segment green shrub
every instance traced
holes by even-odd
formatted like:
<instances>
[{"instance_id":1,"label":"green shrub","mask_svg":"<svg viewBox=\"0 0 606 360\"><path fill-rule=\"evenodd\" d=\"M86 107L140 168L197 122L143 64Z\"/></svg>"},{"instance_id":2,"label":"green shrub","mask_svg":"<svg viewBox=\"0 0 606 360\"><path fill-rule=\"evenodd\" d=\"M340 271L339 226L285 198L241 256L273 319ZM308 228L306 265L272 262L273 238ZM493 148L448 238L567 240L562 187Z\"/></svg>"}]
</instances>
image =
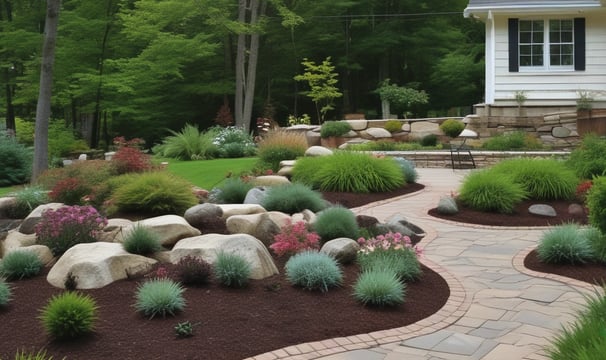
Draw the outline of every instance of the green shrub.
<instances>
[{"instance_id":1,"label":"green shrub","mask_svg":"<svg viewBox=\"0 0 606 360\"><path fill-rule=\"evenodd\" d=\"M500 151L523 150L534 150L541 149L543 146L537 138L523 131L514 132L503 134L499 134L489 138L487 141L482 144L482 148L486 150Z\"/></svg>"},{"instance_id":2,"label":"green shrub","mask_svg":"<svg viewBox=\"0 0 606 360\"><path fill-rule=\"evenodd\" d=\"M192 256L185 256L179 260L179 261L175 266L175 271L177 276L181 282L186 285L203 285L208 283L212 274L212 266L203 259Z\"/></svg>"},{"instance_id":3,"label":"green shrub","mask_svg":"<svg viewBox=\"0 0 606 360\"><path fill-rule=\"evenodd\" d=\"M338 152L330 156L325 156L326 159L319 164L323 165L317 169L315 175L316 181L322 191L352 192L357 193L380 192L390 191L399 188L405 183L403 174L401 169L397 162L391 158L376 158L363 153L349 152Z\"/></svg>"},{"instance_id":4,"label":"green shrub","mask_svg":"<svg viewBox=\"0 0 606 360\"><path fill-rule=\"evenodd\" d=\"M294 255L288 260L285 266L286 277L291 284L302 287L309 290L319 290L323 292L328 291L329 288L339 286L342 282L342 272L336 260L327 254L313 251L305 251Z\"/></svg>"},{"instance_id":5,"label":"green shrub","mask_svg":"<svg viewBox=\"0 0 606 360\"><path fill-rule=\"evenodd\" d=\"M591 179L595 176L601 176L606 174L606 157L603 155L606 154L606 140L603 139L594 134L588 134L584 136L581 144L571 152L570 156L567 163L575 172L580 179Z\"/></svg>"},{"instance_id":6,"label":"green shrub","mask_svg":"<svg viewBox=\"0 0 606 360\"><path fill-rule=\"evenodd\" d=\"M520 184L516 183L508 176L495 172L490 169L471 172L464 180L460 190L459 199L468 206L474 209L482 211L490 211L502 213L512 213L516 205L526 198L526 191Z\"/></svg>"},{"instance_id":7,"label":"green shrub","mask_svg":"<svg viewBox=\"0 0 606 360\"><path fill-rule=\"evenodd\" d=\"M453 119L448 119L441 123L439 127L442 132L446 135L451 138L455 138L464 130L465 126L465 124L461 121Z\"/></svg>"},{"instance_id":8,"label":"green shrub","mask_svg":"<svg viewBox=\"0 0 606 360\"><path fill-rule=\"evenodd\" d=\"M294 160L304 155L308 147L308 146L305 134L291 131L271 131L265 135L258 144L258 155L260 163L259 167L264 167L272 169L276 173L279 169L279 163L284 160Z\"/></svg>"},{"instance_id":9,"label":"green shrub","mask_svg":"<svg viewBox=\"0 0 606 360\"><path fill-rule=\"evenodd\" d=\"M606 236L596 228L590 225L589 227L582 229L583 234L587 239L590 244L594 260L602 264L606 264Z\"/></svg>"},{"instance_id":10,"label":"green shrub","mask_svg":"<svg viewBox=\"0 0 606 360\"><path fill-rule=\"evenodd\" d=\"M414 162L401 157L394 157L393 159L399 165L404 177L405 183L415 183L418 178L418 173L416 170Z\"/></svg>"},{"instance_id":11,"label":"green shrub","mask_svg":"<svg viewBox=\"0 0 606 360\"><path fill-rule=\"evenodd\" d=\"M128 213L142 213L152 215L157 215L174 214L181 215L189 208L199 203L192 191L192 186L189 182L165 172L146 172L148 173L133 174L129 177L122 180L126 181L120 186L116 188L111 198L111 202L116 206L117 211Z\"/></svg>"},{"instance_id":12,"label":"green shrub","mask_svg":"<svg viewBox=\"0 0 606 360\"><path fill-rule=\"evenodd\" d=\"M302 157L297 160L292 170L291 180L295 183L298 183L306 185L314 189L319 189L319 180L316 173L319 168L324 167L326 163L330 162L329 160L330 156L320 156L318 157L313 156L309 157Z\"/></svg>"},{"instance_id":13,"label":"green shrub","mask_svg":"<svg viewBox=\"0 0 606 360\"><path fill-rule=\"evenodd\" d=\"M591 245L586 235L577 224L563 224L555 227L544 233L537 248L537 253L538 257L542 262L554 264L566 264L585 263L593 257Z\"/></svg>"},{"instance_id":14,"label":"green shrub","mask_svg":"<svg viewBox=\"0 0 606 360\"><path fill-rule=\"evenodd\" d=\"M20 351L18 351L15 355L15 356L14 360L51 360L54 358L53 357L46 354L48 353L44 350L39 350L37 353L27 352L24 350Z\"/></svg>"},{"instance_id":15,"label":"green shrub","mask_svg":"<svg viewBox=\"0 0 606 360\"><path fill-rule=\"evenodd\" d=\"M420 263L414 250L412 249L403 248L403 249L380 250L382 249L371 251L358 253L357 261L363 271L386 271L395 273L399 280L404 281L414 281L420 278L422 274Z\"/></svg>"},{"instance_id":16,"label":"green shrub","mask_svg":"<svg viewBox=\"0 0 606 360\"><path fill-rule=\"evenodd\" d=\"M529 198L540 200L567 200L574 197L577 189L578 179L574 172L566 166L564 162L552 159L534 159L520 158L503 161L493 166L492 171L506 175L510 175L513 181L521 185L526 191Z\"/></svg>"},{"instance_id":17,"label":"green shrub","mask_svg":"<svg viewBox=\"0 0 606 360\"><path fill-rule=\"evenodd\" d=\"M136 300L135 307L137 311L150 318L150 319L158 315L165 317L168 315L172 316L184 309L186 303L183 294L184 290L178 283L166 278L156 278L145 282L137 288L136 295Z\"/></svg>"},{"instance_id":18,"label":"green shrub","mask_svg":"<svg viewBox=\"0 0 606 360\"><path fill-rule=\"evenodd\" d=\"M372 270L362 272L354 285L354 298L365 305L376 306L395 306L403 303L405 298L405 284L401 283L395 273L383 270Z\"/></svg>"},{"instance_id":19,"label":"green shrub","mask_svg":"<svg viewBox=\"0 0 606 360\"><path fill-rule=\"evenodd\" d=\"M325 209L317 213L316 221L313 223L313 227L324 243L325 242L336 238L343 237L353 239L357 238L359 234L359 227L357 223L355 214L349 209L339 206L333 206Z\"/></svg>"},{"instance_id":20,"label":"green shrub","mask_svg":"<svg viewBox=\"0 0 606 360\"><path fill-rule=\"evenodd\" d=\"M50 159L56 158L69 157L90 150L85 140L79 138L72 128L66 125L66 122L62 120L51 120L48 129L48 146ZM17 118L16 123L17 137L20 142L27 146L33 146L34 142L35 122Z\"/></svg>"},{"instance_id":21,"label":"green shrub","mask_svg":"<svg viewBox=\"0 0 606 360\"><path fill-rule=\"evenodd\" d=\"M313 190L308 186L298 183L273 186L267 190L265 198L261 201L261 205L268 211L278 211L290 214L297 213L307 209L313 212L318 212L327 207L326 203L321 194Z\"/></svg>"},{"instance_id":22,"label":"green shrub","mask_svg":"<svg viewBox=\"0 0 606 360\"><path fill-rule=\"evenodd\" d=\"M385 124L384 126L385 130L389 131L391 133L396 133L402 131L402 124L400 121L396 120L388 120Z\"/></svg>"},{"instance_id":23,"label":"green shrub","mask_svg":"<svg viewBox=\"0 0 606 360\"><path fill-rule=\"evenodd\" d=\"M0 263L0 275L10 280L17 279L29 278L39 274L43 266L42 262L34 252L26 250L16 250L11 252L10 252L3 257Z\"/></svg>"},{"instance_id":24,"label":"green shrub","mask_svg":"<svg viewBox=\"0 0 606 360\"><path fill-rule=\"evenodd\" d=\"M38 206L49 202L49 198L47 192L39 186L35 186L27 187L27 186L22 189L10 195L15 197L15 203L9 210L9 217L17 219L22 219L26 217Z\"/></svg>"},{"instance_id":25,"label":"green shrub","mask_svg":"<svg viewBox=\"0 0 606 360\"><path fill-rule=\"evenodd\" d=\"M52 297L48 303L42 310L40 316L43 326L48 334L57 339L73 339L91 333L94 329L94 324L97 319L97 305L91 296L69 291Z\"/></svg>"},{"instance_id":26,"label":"green shrub","mask_svg":"<svg viewBox=\"0 0 606 360\"><path fill-rule=\"evenodd\" d=\"M6 306L10 301L12 297L12 290L10 286L4 279L0 278L0 307Z\"/></svg>"},{"instance_id":27,"label":"green shrub","mask_svg":"<svg viewBox=\"0 0 606 360\"><path fill-rule=\"evenodd\" d=\"M242 128L231 126L232 127L220 128L220 129L212 142L218 147L219 156L225 158L235 158L253 156L256 152L256 146L254 142L252 134L247 134Z\"/></svg>"},{"instance_id":28,"label":"green shrub","mask_svg":"<svg viewBox=\"0 0 606 360\"><path fill-rule=\"evenodd\" d=\"M429 134L421 138L420 143L422 146L427 147L433 147L437 146L438 142L438 138L437 135L433 134Z\"/></svg>"},{"instance_id":29,"label":"green shrub","mask_svg":"<svg viewBox=\"0 0 606 360\"><path fill-rule=\"evenodd\" d=\"M218 187L219 190L216 195L216 200L221 203L228 204L242 204L244 201L248 192L253 188L253 184L251 182L243 181L240 177L227 179L222 185Z\"/></svg>"},{"instance_id":30,"label":"green shrub","mask_svg":"<svg viewBox=\"0 0 606 360\"><path fill-rule=\"evenodd\" d=\"M351 125L345 121L327 121L322 124L320 131L321 138L335 137L339 137L349 133L352 129Z\"/></svg>"},{"instance_id":31,"label":"green shrub","mask_svg":"<svg viewBox=\"0 0 606 360\"><path fill-rule=\"evenodd\" d=\"M594 178L592 187L588 192L586 196L586 205L589 211L588 219L590 224L591 224L598 229L604 234L606 234L606 177L601 177Z\"/></svg>"},{"instance_id":32,"label":"green shrub","mask_svg":"<svg viewBox=\"0 0 606 360\"><path fill-rule=\"evenodd\" d=\"M193 336L194 330L194 325L196 324L193 324L189 321L185 321L179 323L174 327L175 333L178 338L185 338Z\"/></svg>"},{"instance_id":33,"label":"green shrub","mask_svg":"<svg viewBox=\"0 0 606 360\"><path fill-rule=\"evenodd\" d=\"M33 159L33 155L31 150L20 143L13 137L0 133L0 187L3 187L27 183L30 179Z\"/></svg>"},{"instance_id":34,"label":"green shrub","mask_svg":"<svg viewBox=\"0 0 606 360\"><path fill-rule=\"evenodd\" d=\"M225 286L238 288L246 286L248 284L252 269L250 264L243 256L233 253L219 252L213 267L214 274L219 283Z\"/></svg>"},{"instance_id":35,"label":"green shrub","mask_svg":"<svg viewBox=\"0 0 606 360\"><path fill-rule=\"evenodd\" d=\"M159 235L149 228L139 224L136 224L126 236L122 245L127 252L134 254L144 255L153 253L161 250L162 248L161 241Z\"/></svg>"},{"instance_id":36,"label":"green shrub","mask_svg":"<svg viewBox=\"0 0 606 360\"><path fill-rule=\"evenodd\" d=\"M161 144L157 145L153 148L153 152L159 156L184 160L190 160L213 159L218 153L218 148L214 141L221 128L212 128L205 132L200 132L196 126L190 124L186 124L183 129L179 132L168 130L172 135L164 138Z\"/></svg>"}]
</instances>

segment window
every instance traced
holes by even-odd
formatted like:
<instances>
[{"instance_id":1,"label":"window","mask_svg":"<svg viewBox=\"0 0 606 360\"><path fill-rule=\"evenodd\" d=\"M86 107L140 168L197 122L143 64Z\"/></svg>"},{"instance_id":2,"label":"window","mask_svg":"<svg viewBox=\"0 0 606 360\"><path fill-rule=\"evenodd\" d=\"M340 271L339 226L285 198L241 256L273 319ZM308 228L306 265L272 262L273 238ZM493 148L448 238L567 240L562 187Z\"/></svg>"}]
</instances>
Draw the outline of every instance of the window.
<instances>
[{"instance_id":1,"label":"window","mask_svg":"<svg viewBox=\"0 0 606 360\"><path fill-rule=\"evenodd\" d=\"M511 72L516 72L521 69L534 70L585 70L585 18L576 18L574 19L551 19L529 20L509 19L509 67Z\"/></svg>"}]
</instances>

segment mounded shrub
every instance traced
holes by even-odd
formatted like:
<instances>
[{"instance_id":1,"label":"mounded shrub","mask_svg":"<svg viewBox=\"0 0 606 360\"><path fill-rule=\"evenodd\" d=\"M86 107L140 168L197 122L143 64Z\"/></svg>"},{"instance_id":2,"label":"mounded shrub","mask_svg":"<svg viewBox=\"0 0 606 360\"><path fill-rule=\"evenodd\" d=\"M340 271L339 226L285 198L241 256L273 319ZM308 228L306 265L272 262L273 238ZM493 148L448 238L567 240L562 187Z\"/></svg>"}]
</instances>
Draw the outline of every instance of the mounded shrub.
<instances>
[{"instance_id":1,"label":"mounded shrub","mask_svg":"<svg viewBox=\"0 0 606 360\"><path fill-rule=\"evenodd\" d=\"M349 209L339 206L335 206L324 209L317 214L316 219L313 224L313 228L324 242L337 238L343 237L352 239L356 239L359 235L359 227L357 223L355 214Z\"/></svg>"},{"instance_id":2,"label":"mounded shrub","mask_svg":"<svg viewBox=\"0 0 606 360\"><path fill-rule=\"evenodd\" d=\"M309 187L300 183L294 183L290 184L273 186L266 191L266 195L260 204L268 211L279 211L289 214L293 214L307 209L314 212L318 212L327 207L326 203L321 194L313 190Z\"/></svg>"},{"instance_id":3,"label":"mounded shrub","mask_svg":"<svg viewBox=\"0 0 606 360\"><path fill-rule=\"evenodd\" d=\"M519 184L514 182L511 177L504 174L498 173L490 169L487 169L473 172L466 176L460 189L459 200L471 208L482 211L489 211L503 213L510 213L514 211L514 207L526 198L527 194L525 189Z\"/></svg>"},{"instance_id":4,"label":"mounded shrub","mask_svg":"<svg viewBox=\"0 0 606 360\"><path fill-rule=\"evenodd\" d=\"M391 119L387 121L384 126L385 130L389 131L391 133L396 133L402 131L402 124L400 121Z\"/></svg>"},{"instance_id":5,"label":"mounded shrub","mask_svg":"<svg viewBox=\"0 0 606 360\"><path fill-rule=\"evenodd\" d=\"M606 175L606 157L603 155L606 154L606 140L602 139L594 134L588 134L584 136L581 144L571 152L567 163L575 172L578 177L582 179L591 179L595 176L599 176Z\"/></svg>"},{"instance_id":6,"label":"mounded shrub","mask_svg":"<svg viewBox=\"0 0 606 360\"><path fill-rule=\"evenodd\" d=\"M441 131L446 135L451 138L455 138L464 130L465 126L465 124L461 121L453 119L448 119L443 122L439 126Z\"/></svg>"},{"instance_id":7,"label":"mounded shrub","mask_svg":"<svg viewBox=\"0 0 606 360\"><path fill-rule=\"evenodd\" d=\"M252 269L250 263L240 255L233 253L219 252L213 267L214 274L219 283L225 286L238 288L246 286L248 284Z\"/></svg>"},{"instance_id":8,"label":"mounded shrub","mask_svg":"<svg viewBox=\"0 0 606 360\"><path fill-rule=\"evenodd\" d=\"M324 292L333 287L339 286L342 282L342 272L336 260L327 254L314 251L305 251L294 255L288 260L285 266L286 277L290 283L308 290L319 290Z\"/></svg>"},{"instance_id":9,"label":"mounded shrub","mask_svg":"<svg viewBox=\"0 0 606 360\"><path fill-rule=\"evenodd\" d=\"M258 156L260 160L259 167L264 167L269 168L276 173L279 169L279 163L284 160L294 160L304 155L308 147L305 134L292 131L287 131L273 130L264 135L258 144Z\"/></svg>"},{"instance_id":10,"label":"mounded shrub","mask_svg":"<svg viewBox=\"0 0 606 360\"><path fill-rule=\"evenodd\" d=\"M592 247L586 235L577 224L563 224L555 227L544 233L537 248L537 253L538 257L542 262L554 264L575 264L584 263L593 258Z\"/></svg>"},{"instance_id":11,"label":"mounded shrub","mask_svg":"<svg viewBox=\"0 0 606 360\"><path fill-rule=\"evenodd\" d=\"M140 213L157 216L160 215L173 214L182 215L189 208L199 203L192 191L192 186L189 182L165 172L159 171L136 174L132 174L122 179L123 183L116 188L111 198L111 202L115 207L115 211L130 213Z\"/></svg>"},{"instance_id":12,"label":"mounded shrub","mask_svg":"<svg viewBox=\"0 0 606 360\"><path fill-rule=\"evenodd\" d=\"M29 181L31 174L33 156L31 150L20 143L13 137L0 133L0 187L23 184Z\"/></svg>"},{"instance_id":13,"label":"mounded shrub","mask_svg":"<svg viewBox=\"0 0 606 360\"><path fill-rule=\"evenodd\" d=\"M299 221L293 224L290 219L289 219L285 225L281 228L279 233L274 236L274 241L269 247L277 256L290 255L306 250L319 248L319 244L320 236L315 232L309 230L309 225L304 221Z\"/></svg>"},{"instance_id":14,"label":"mounded shrub","mask_svg":"<svg viewBox=\"0 0 606 360\"><path fill-rule=\"evenodd\" d=\"M354 285L354 296L356 300L366 305L382 307L387 306L395 306L403 303L405 299L405 293L406 285L400 282L397 276L394 272L383 270L369 270L361 273Z\"/></svg>"},{"instance_id":15,"label":"mounded shrub","mask_svg":"<svg viewBox=\"0 0 606 360\"><path fill-rule=\"evenodd\" d=\"M5 306L9 303L12 298L12 290L10 286L4 279L0 278L0 307Z\"/></svg>"},{"instance_id":16,"label":"mounded shrub","mask_svg":"<svg viewBox=\"0 0 606 360\"><path fill-rule=\"evenodd\" d=\"M324 165L330 162L329 160L330 156L321 156L317 157L313 156L302 157L297 160L292 170L291 179L293 183L298 183L303 184L313 189L319 189L320 186L317 174L318 169L329 165Z\"/></svg>"},{"instance_id":17,"label":"mounded shrub","mask_svg":"<svg viewBox=\"0 0 606 360\"><path fill-rule=\"evenodd\" d=\"M433 147L437 146L438 143L438 139L437 135L433 134L428 134L420 139L420 142L421 146L426 147Z\"/></svg>"},{"instance_id":18,"label":"mounded shrub","mask_svg":"<svg viewBox=\"0 0 606 360\"><path fill-rule=\"evenodd\" d=\"M591 247L594 260L602 264L606 264L606 236L596 228L591 226L581 229L581 230L589 242Z\"/></svg>"},{"instance_id":19,"label":"mounded shrub","mask_svg":"<svg viewBox=\"0 0 606 360\"><path fill-rule=\"evenodd\" d=\"M77 338L90 333L94 330L94 324L97 319L97 306L93 298L89 295L69 291L52 297L48 303L42 310L40 316L43 326L48 334L57 339L70 339Z\"/></svg>"},{"instance_id":20,"label":"mounded shrub","mask_svg":"<svg viewBox=\"0 0 606 360\"><path fill-rule=\"evenodd\" d=\"M401 169L404 176L405 183L415 183L418 178L418 173L416 170L414 162L401 157L394 157L393 160L397 162Z\"/></svg>"},{"instance_id":21,"label":"mounded shrub","mask_svg":"<svg viewBox=\"0 0 606 360\"><path fill-rule=\"evenodd\" d=\"M593 184L586 196L586 204L589 211L588 219L590 223L597 228L604 234L606 234L606 177L598 177L593 179Z\"/></svg>"},{"instance_id":22,"label":"mounded shrub","mask_svg":"<svg viewBox=\"0 0 606 360\"><path fill-rule=\"evenodd\" d=\"M386 271L395 273L399 280L405 282L418 280L422 274L420 264L414 250L405 248L399 249L383 250L379 249L372 251L358 253L357 261L363 271Z\"/></svg>"},{"instance_id":23,"label":"mounded shrub","mask_svg":"<svg viewBox=\"0 0 606 360\"><path fill-rule=\"evenodd\" d=\"M182 258L181 258L175 266L175 271L178 278L183 285L204 285L209 282L212 274L212 266L204 260L200 258L192 256L187 256Z\"/></svg>"},{"instance_id":24,"label":"mounded shrub","mask_svg":"<svg viewBox=\"0 0 606 360\"><path fill-rule=\"evenodd\" d=\"M249 190L251 190L253 187L252 183L244 181L239 177L227 179L222 185L217 188L221 191L217 192L216 200L221 203L228 204L242 204L244 201Z\"/></svg>"},{"instance_id":25,"label":"mounded shrub","mask_svg":"<svg viewBox=\"0 0 606 360\"><path fill-rule=\"evenodd\" d=\"M351 126L348 122L344 121L325 121L322 125L320 129L320 134L321 138L336 137L344 136L352 130Z\"/></svg>"},{"instance_id":26,"label":"mounded shrub","mask_svg":"<svg viewBox=\"0 0 606 360\"><path fill-rule=\"evenodd\" d=\"M7 280L29 278L38 275L42 269L43 265L41 261L34 252L26 250L15 250L5 255L0 262L0 275L8 279Z\"/></svg>"},{"instance_id":27,"label":"mounded shrub","mask_svg":"<svg viewBox=\"0 0 606 360\"><path fill-rule=\"evenodd\" d=\"M539 140L534 136L528 133L521 131L517 131L512 133L500 134L491 137L482 144L482 148L486 150L500 151L523 150L534 150L541 149L543 146Z\"/></svg>"},{"instance_id":28,"label":"mounded shrub","mask_svg":"<svg viewBox=\"0 0 606 360\"><path fill-rule=\"evenodd\" d=\"M178 283L166 278L157 278L147 281L138 287L136 294L136 298L135 307L137 311L150 318L150 319L158 315L164 317L168 315L172 316L184 309L186 302L183 296L184 288Z\"/></svg>"},{"instance_id":29,"label":"mounded shrub","mask_svg":"<svg viewBox=\"0 0 606 360\"><path fill-rule=\"evenodd\" d=\"M161 241L159 235L149 228L138 224L133 227L133 228L126 236L122 244L124 249L129 253L142 255L151 254L162 249Z\"/></svg>"},{"instance_id":30,"label":"mounded shrub","mask_svg":"<svg viewBox=\"0 0 606 360\"><path fill-rule=\"evenodd\" d=\"M223 128L221 127L214 139L213 142L218 148L219 156L225 158L236 158L256 155L256 147L251 133L247 133L241 128L233 126Z\"/></svg>"}]
</instances>

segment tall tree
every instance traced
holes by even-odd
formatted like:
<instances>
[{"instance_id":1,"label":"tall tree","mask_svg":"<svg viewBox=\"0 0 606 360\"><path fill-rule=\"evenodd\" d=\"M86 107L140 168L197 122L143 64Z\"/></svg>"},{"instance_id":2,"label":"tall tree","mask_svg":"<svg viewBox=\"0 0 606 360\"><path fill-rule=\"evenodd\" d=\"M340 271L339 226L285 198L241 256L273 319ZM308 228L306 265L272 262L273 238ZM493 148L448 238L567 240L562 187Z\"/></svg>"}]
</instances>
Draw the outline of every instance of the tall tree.
<instances>
[{"instance_id":1,"label":"tall tree","mask_svg":"<svg viewBox=\"0 0 606 360\"><path fill-rule=\"evenodd\" d=\"M48 128L51 110L53 67L55 55L55 45L56 41L61 0L47 0L47 5L42 56L39 93L36 111L33 170L32 179L34 182L40 174L48 168Z\"/></svg>"}]
</instances>

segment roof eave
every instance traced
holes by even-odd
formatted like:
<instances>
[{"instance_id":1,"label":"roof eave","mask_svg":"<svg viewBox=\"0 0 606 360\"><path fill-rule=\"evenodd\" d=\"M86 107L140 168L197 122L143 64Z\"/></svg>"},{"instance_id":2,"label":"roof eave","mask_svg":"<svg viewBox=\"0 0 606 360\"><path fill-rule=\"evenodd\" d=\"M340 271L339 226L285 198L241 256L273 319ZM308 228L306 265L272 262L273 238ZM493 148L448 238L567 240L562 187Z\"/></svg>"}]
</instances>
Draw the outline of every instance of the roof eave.
<instances>
[{"instance_id":1,"label":"roof eave","mask_svg":"<svg viewBox=\"0 0 606 360\"><path fill-rule=\"evenodd\" d=\"M598 10L603 7L599 4L591 3L593 4L579 5L580 4L569 5L565 4L556 6L551 6L547 7L540 5L512 6L485 6L469 7L465 8L463 13L466 18L472 17L484 19L487 18L489 12L496 13L520 13L524 14L539 13L570 13L572 9L575 12L581 12L585 11Z\"/></svg>"}]
</instances>

